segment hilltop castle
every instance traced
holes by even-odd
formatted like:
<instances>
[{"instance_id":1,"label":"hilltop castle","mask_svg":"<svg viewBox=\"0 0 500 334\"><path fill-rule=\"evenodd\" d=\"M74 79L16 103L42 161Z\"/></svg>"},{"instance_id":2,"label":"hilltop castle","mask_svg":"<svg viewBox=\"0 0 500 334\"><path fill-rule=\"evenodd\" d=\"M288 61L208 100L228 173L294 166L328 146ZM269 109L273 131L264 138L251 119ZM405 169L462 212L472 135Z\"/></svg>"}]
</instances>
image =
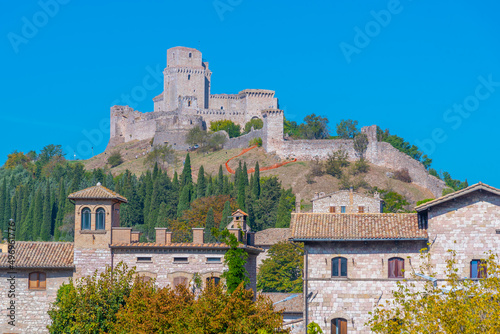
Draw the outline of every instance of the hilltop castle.
<instances>
[{"instance_id":1,"label":"hilltop castle","mask_svg":"<svg viewBox=\"0 0 500 334\"><path fill-rule=\"evenodd\" d=\"M243 126L253 118L261 118L263 109L278 109L278 102L274 91L261 89L247 89L235 94L210 94L212 73L209 69L209 64L202 59L202 53L194 48L180 47L174 47L167 50L167 66L163 72L164 76L164 91L153 99L154 105L154 112L142 113L127 106L112 106L111 111L111 133L108 148L127 141L155 138L155 143L167 143L178 149L186 149L184 139L187 132L196 125L206 129L212 121L228 119Z\"/></svg>"}]
</instances>

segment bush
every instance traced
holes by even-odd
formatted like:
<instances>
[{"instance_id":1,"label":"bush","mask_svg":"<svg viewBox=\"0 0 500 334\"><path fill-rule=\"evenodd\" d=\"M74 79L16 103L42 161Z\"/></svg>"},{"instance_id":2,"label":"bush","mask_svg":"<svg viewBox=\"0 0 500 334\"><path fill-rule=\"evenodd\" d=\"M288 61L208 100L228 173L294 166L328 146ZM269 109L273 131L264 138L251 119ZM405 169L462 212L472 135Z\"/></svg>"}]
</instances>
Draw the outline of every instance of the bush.
<instances>
[{"instance_id":1,"label":"bush","mask_svg":"<svg viewBox=\"0 0 500 334\"><path fill-rule=\"evenodd\" d=\"M428 202L434 200L433 198L430 198L422 200L416 202L416 206L418 206Z\"/></svg>"},{"instance_id":2,"label":"bush","mask_svg":"<svg viewBox=\"0 0 500 334\"><path fill-rule=\"evenodd\" d=\"M111 167L115 167L123 163L123 160L120 152L119 151L115 151L108 157L107 162Z\"/></svg>"},{"instance_id":3,"label":"bush","mask_svg":"<svg viewBox=\"0 0 500 334\"><path fill-rule=\"evenodd\" d=\"M323 165L319 160L320 159L316 157L316 158L312 164L311 167L310 173L312 176L319 177L325 174L324 170Z\"/></svg>"},{"instance_id":4,"label":"bush","mask_svg":"<svg viewBox=\"0 0 500 334\"><path fill-rule=\"evenodd\" d=\"M253 139L249 141L249 147L256 145L259 147L262 147L262 138L260 137L256 138L253 138Z\"/></svg>"},{"instance_id":5,"label":"bush","mask_svg":"<svg viewBox=\"0 0 500 334\"><path fill-rule=\"evenodd\" d=\"M241 135L241 127L233 122L229 120L221 120L217 121L212 121L210 124L210 131L215 132L223 130L227 132L230 138L232 138L237 137Z\"/></svg>"},{"instance_id":6,"label":"bush","mask_svg":"<svg viewBox=\"0 0 500 334\"><path fill-rule=\"evenodd\" d=\"M407 168L404 168L399 170L394 173L394 178L403 182L409 183L413 182L412 181L411 177Z\"/></svg>"},{"instance_id":7,"label":"bush","mask_svg":"<svg viewBox=\"0 0 500 334\"><path fill-rule=\"evenodd\" d=\"M262 119L256 118L251 120L245 124L244 131L245 133L249 133L250 132L252 127L256 130L260 129L263 127L263 123Z\"/></svg>"},{"instance_id":8,"label":"bush","mask_svg":"<svg viewBox=\"0 0 500 334\"><path fill-rule=\"evenodd\" d=\"M360 159L354 163L351 168L350 172L352 175L356 175L364 173L366 173L369 171L370 167L368 163L365 159Z\"/></svg>"},{"instance_id":9,"label":"bush","mask_svg":"<svg viewBox=\"0 0 500 334\"><path fill-rule=\"evenodd\" d=\"M342 168L350 166L347 160L348 156L347 152L342 150L338 150L328 155L328 159L325 163L325 172L330 175L335 176L333 177L340 178L342 175Z\"/></svg>"}]
</instances>

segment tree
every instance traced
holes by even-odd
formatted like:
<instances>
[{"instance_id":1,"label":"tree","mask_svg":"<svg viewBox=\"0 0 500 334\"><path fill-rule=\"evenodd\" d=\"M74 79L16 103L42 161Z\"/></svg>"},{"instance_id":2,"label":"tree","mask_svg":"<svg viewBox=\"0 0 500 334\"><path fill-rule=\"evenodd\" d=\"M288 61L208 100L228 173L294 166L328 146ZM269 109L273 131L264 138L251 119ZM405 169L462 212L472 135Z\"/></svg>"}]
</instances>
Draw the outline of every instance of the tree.
<instances>
[{"instance_id":1,"label":"tree","mask_svg":"<svg viewBox=\"0 0 500 334\"><path fill-rule=\"evenodd\" d=\"M219 230L221 231L225 229L230 222L231 217L230 219L231 214L232 214L229 200L225 202L221 217L221 219L219 225Z\"/></svg>"},{"instance_id":2,"label":"tree","mask_svg":"<svg viewBox=\"0 0 500 334\"><path fill-rule=\"evenodd\" d=\"M210 131L215 132L223 130L227 132L230 138L237 137L241 135L241 130L240 125L235 124L235 123L230 120L220 120L216 121L212 121L210 124Z\"/></svg>"},{"instance_id":3,"label":"tree","mask_svg":"<svg viewBox=\"0 0 500 334\"><path fill-rule=\"evenodd\" d=\"M208 212L207 214L205 226L205 242L208 243L214 243L218 240L214 237L212 233L212 229L215 229L215 225L214 212L213 208L211 207Z\"/></svg>"},{"instance_id":4,"label":"tree","mask_svg":"<svg viewBox=\"0 0 500 334\"><path fill-rule=\"evenodd\" d=\"M169 165L175 162L175 151L171 145L156 145L150 153L145 157L144 164L152 167L156 165L160 165L164 170Z\"/></svg>"},{"instance_id":5,"label":"tree","mask_svg":"<svg viewBox=\"0 0 500 334\"><path fill-rule=\"evenodd\" d=\"M226 286L229 293L233 293L241 283L245 286L250 282L247 271L245 267L248 255L245 249L239 246L240 244L235 236L225 229L224 231L216 233L216 238L230 247L226 252L224 256L224 263L228 269L220 276L226 280Z\"/></svg>"},{"instance_id":6,"label":"tree","mask_svg":"<svg viewBox=\"0 0 500 334\"><path fill-rule=\"evenodd\" d=\"M204 130L199 127L200 126L196 126L189 130L185 141L188 145L193 146L197 144L197 145L202 146L206 144L208 140L208 133Z\"/></svg>"},{"instance_id":7,"label":"tree","mask_svg":"<svg viewBox=\"0 0 500 334\"><path fill-rule=\"evenodd\" d=\"M15 151L10 154L8 154L8 158L6 162L5 163L4 167L8 169L12 169L20 165L24 167L25 168L27 168L29 163L30 163L30 159L22 152L19 152Z\"/></svg>"},{"instance_id":8,"label":"tree","mask_svg":"<svg viewBox=\"0 0 500 334\"><path fill-rule=\"evenodd\" d=\"M450 250L450 256L447 261L445 280L438 281L436 285L430 280L423 281L415 274L410 275L414 282L404 281L397 281L397 288L393 292L393 298L385 304L381 304L371 313L371 317L367 324L374 333L434 333L438 334L455 333L471 334L476 333L498 333L500 329L500 310L498 306L500 302L500 264L498 255L490 254L478 270L483 270L488 276L479 280L463 279L459 274L460 269L457 263L456 251ZM421 265L418 271L430 277L437 277L437 273L433 271L432 260L432 254L424 249L421 253Z\"/></svg>"},{"instance_id":9,"label":"tree","mask_svg":"<svg viewBox=\"0 0 500 334\"><path fill-rule=\"evenodd\" d=\"M65 333L107 333L114 329L116 321L116 314L120 308L125 305L125 300L130 294L135 273L133 269L129 271L125 264L120 263L114 268L108 267L101 273L96 272L92 275L61 285L57 294L56 300L48 312L51 319L51 323L48 327L50 333L56 334Z\"/></svg>"},{"instance_id":10,"label":"tree","mask_svg":"<svg viewBox=\"0 0 500 334\"><path fill-rule=\"evenodd\" d=\"M295 201L296 199L293 193L291 188L287 190L282 190L277 210L277 217L276 228L288 228L290 225L291 217L291 213L295 207Z\"/></svg>"},{"instance_id":11,"label":"tree","mask_svg":"<svg viewBox=\"0 0 500 334\"><path fill-rule=\"evenodd\" d=\"M336 128L337 134L337 136L343 139L354 139L356 135L360 134L358 128L357 130L358 121L354 121L350 119L347 120L341 120L341 122L337 124Z\"/></svg>"},{"instance_id":12,"label":"tree","mask_svg":"<svg viewBox=\"0 0 500 334\"><path fill-rule=\"evenodd\" d=\"M40 237L42 241L49 241L51 236L51 230L52 212L52 208L50 188L50 184L48 183L47 183L45 195L43 201L43 212L41 229L40 233Z\"/></svg>"},{"instance_id":13,"label":"tree","mask_svg":"<svg viewBox=\"0 0 500 334\"><path fill-rule=\"evenodd\" d=\"M264 259L260 267L257 279L257 289L266 292L278 292L301 293L303 285L302 281L303 259L304 251L303 244L283 241L271 246L268 252L268 258Z\"/></svg>"},{"instance_id":14,"label":"tree","mask_svg":"<svg viewBox=\"0 0 500 334\"><path fill-rule=\"evenodd\" d=\"M329 133L328 124L329 122L327 118L319 116L317 116L313 113L314 114L308 115L304 118L304 123L299 126L300 132L302 137L306 139L324 139L329 137Z\"/></svg>"},{"instance_id":15,"label":"tree","mask_svg":"<svg viewBox=\"0 0 500 334\"><path fill-rule=\"evenodd\" d=\"M180 185L182 189L186 185L192 185L192 172L190 158L190 154L188 153L185 158L184 165L180 178Z\"/></svg>"},{"instance_id":16,"label":"tree","mask_svg":"<svg viewBox=\"0 0 500 334\"><path fill-rule=\"evenodd\" d=\"M123 163L123 159L121 154L120 151L115 151L108 157L107 162L112 168L117 166Z\"/></svg>"},{"instance_id":17,"label":"tree","mask_svg":"<svg viewBox=\"0 0 500 334\"><path fill-rule=\"evenodd\" d=\"M354 148L357 154L360 159L363 159L368 146L368 139L367 134L363 133L355 136L353 142Z\"/></svg>"},{"instance_id":18,"label":"tree","mask_svg":"<svg viewBox=\"0 0 500 334\"><path fill-rule=\"evenodd\" d=\"M259 163L257 160L255 167L254 179L252 185L252 192L255 200L259 199L260 195L260 168Z\"/></svg>"},{"instance_id":19,"label":"tree","mask_svg":"<svg viewBox=\"0 0 500 334\"><path fill-rule=\"evenodd\" d=\"M200 198L205 196L206 192L206 182L204 170L203 165L202 165L199 170L197 182L197 198Z\"/></svg>"},{"instance_id":20,"label":"tree","mask_svg":"<svg viewBox=\"0 0 500 334\"><path fill-rule=\"evenodd\" d=\"M348 161L348 153L341 150L332 152L333 153L329 154L327 160L324 165L325 171L328 174L338 178L342 176L342 167L348 167L350 163Z\"/></svg>"},{"instance_id":21,"label":"tree","mask_svg":"<svg viewBox=\"0 0 500 334\"><path fill-rule=\"evenodd\" d=\"M41 237L41 228L43 220L43 213L44 205L42 193L41 189L38 189L35 195L33 218L34 223L33 226L33 236L34 240L36 240Z\"/></svg>"},{"instance_id":22,"label":"tree","mask_svg":"<svg viewBox=\"0 0 500 334\"><path fill-rule=\"evenodd\" d=\"M63 157L64 155L61 145L57 145L52 144L48 145L43 148L38 156L38 160L40 161L41 165L46 165L52 158L57 157Z\"/></svg>"},{"instance_id":23,"label":"tree","mask_svg":"<svg viewBox=\"0 0 500 334\"><path fill-rule=\"evenodd\" d=\"M252 126L254 130L262 129L261 128L263 127L263 123L262 119L258 118L254 118L245 124L244 131L244 133L250 133Z\"/></svg>"},{"instance_id":24,"label":"tree","mask_svg":"<svg viewBox=\"0 0 500 334\"><path fill-rule=\"evenodd\" d=\"M184 187L183 188L180 194L179 203L177 209L177 217L181 217L184 212L184 211L189 210L190 206L190 196L191 190L189 185L188 185Z\"/></svg>"},{"instance_id":25,"label":"tree","mask_svg":"<svg viewBox=\"0 0 500 334\"><path fill-rule=\"evenodd\" d=\"M384 190L379 190L380 194L384 201L384 205L383 212L386 213L402 213L409 212L404 208L409 205L409 204L405 197L397 192Z\"/></svg>"}]
</instances>

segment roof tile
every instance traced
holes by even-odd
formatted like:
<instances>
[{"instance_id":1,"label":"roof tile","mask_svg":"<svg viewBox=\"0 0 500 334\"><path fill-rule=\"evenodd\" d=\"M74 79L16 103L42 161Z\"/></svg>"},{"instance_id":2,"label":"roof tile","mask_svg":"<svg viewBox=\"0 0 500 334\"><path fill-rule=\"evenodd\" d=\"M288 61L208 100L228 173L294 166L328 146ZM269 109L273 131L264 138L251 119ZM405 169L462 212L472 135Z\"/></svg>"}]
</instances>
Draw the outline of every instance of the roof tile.
<instances>
[{"instance_id":1,"label":"roof tile","mask_svg":"<svg viewBox=\"0 0 500 334\"><path fill-rule=\"evenodd\" d=\"M25 242L19 241L15 243L15 259L14 268L73 268L73 243L69 242ZM7 254L0 255L0 268L9 268L8 258Z\"/></svg>"},{"instance_id":2,"label":"roof tile","mask_svg":"<svg viewBox=\"0 0 500 334\"><path fill-rule=\"evenodd\" d=\"M127 199L115 192L105 187L99 183L95 186L91 187L73 193L68 196L69 199L114 199L122 202L127 203Z\"/></svg>"}]
</instances>

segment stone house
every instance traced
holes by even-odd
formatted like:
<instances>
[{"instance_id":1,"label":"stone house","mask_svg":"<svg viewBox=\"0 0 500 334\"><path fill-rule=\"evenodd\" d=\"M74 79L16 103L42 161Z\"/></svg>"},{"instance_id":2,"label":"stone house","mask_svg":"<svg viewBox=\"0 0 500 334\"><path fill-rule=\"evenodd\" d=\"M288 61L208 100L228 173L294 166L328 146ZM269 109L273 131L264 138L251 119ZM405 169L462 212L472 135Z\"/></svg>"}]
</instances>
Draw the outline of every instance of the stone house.
<instances>
[{"instance_id":1,"label":"stone house","mask_svg":"<svg viewBox=\"0 0 500 334\"><path fill-rule=\"evenodd\" d=\"M421 262L419 253L422 248L430 253L431 265L438 274L437 279L444 281L446 261L449 257L448 248L457 251L457 263L461 276L476 279L481 276L477 264L486 257L485 251L500 252L500 190L478 182L467 188L418 206L415 213L394 214L374 213L292 213L291 230L291 240L305 243L304 284L304 328L313 321L320 325L325 333L343 334L348 333L371 333L365 324L373 308L391 298L397 282L405 278L416 283L411 274L418 271Z\"/></svg>"},{"instance_id":2,"label":"stone house","mask_svg":"<svg viewBox=\"0 0 500 334\"><path fill-rule=\"evenodd\" d=\"M65 282L92 274L96 271L102 271L108 266L112 267L123 261L129 268L135 267L138 274L145 279L156 279L156 284L161 287L182 284L191 284L194 274L200 274L204 287L210 280L219 283L221 274L227 269L223 262L223 256L230 247L221 243L204 243L204 228L193 228L193 243L172 243L172 233L164 228L156 228L156 243L139 243L139 234L129 227L120 227L120 204L127 203L127 199L97 183L97 185L69 195L69 199L75 204L75 233L74 242L16 242L9 245L9 252L4 252L4 246L0 255L0 280L6 284L0 284L0 300L2 304L0 314L0 334L9 333L48 333L46 327L51 322L47 312L50 306L55 300L58 288ZM256 268L257 256L263 250L253 245L253 234L246 225L246 216L239 211L233 213L233 220L228 228L238 239L248 255L246 267L250 280L249 287L256 291ZM11 300L15 306L15 327L8 323Z\"/></svg>"},{"instance_id":3,"label":"stone house","mask_svg":"<svg viewBox=\"0 0 500 334\"><path fill-rule=\"evenodd\" d=\"M349 190L342 190L326 194L322 192L320 193L315 193L315 195L311 201L313 204L313 213L381 213L383 210L383 201L380 197L379 193L377 192L372 196L362 194L354 192L352 188Z\"/></svg>"}]
</instances>

